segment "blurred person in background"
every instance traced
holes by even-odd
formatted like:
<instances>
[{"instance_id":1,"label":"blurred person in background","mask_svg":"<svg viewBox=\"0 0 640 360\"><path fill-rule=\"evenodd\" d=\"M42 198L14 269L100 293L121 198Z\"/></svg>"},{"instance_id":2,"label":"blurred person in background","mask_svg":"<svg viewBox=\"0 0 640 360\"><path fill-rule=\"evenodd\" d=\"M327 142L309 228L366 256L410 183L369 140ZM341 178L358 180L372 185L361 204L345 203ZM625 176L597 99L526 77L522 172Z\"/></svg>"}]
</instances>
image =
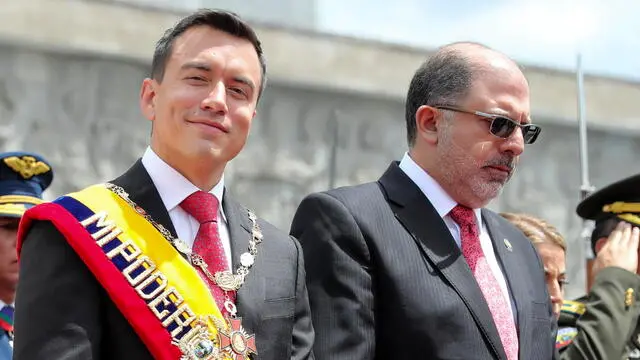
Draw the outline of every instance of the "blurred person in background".
<instances>
[{"instance_id":1,"label":"blurred person in background","mask_svg":"<svg viewBox=\"0 0 640 360\"><path fill-rule=\"evenodd\" d=\"M8 152L0 154L0 360L8 360L12 359L14 304L19 277L19 271L16 244L18 225L21 218L26 210L42 202L43 193L50 185L53 179L53 172L49 163L39 155L26 152Z\"/></svg>"},{"instance_id":2,"label":"blurred person in background","mask_svg":"<svg viewBox=\"0 0 640 360\"><path fill-rule=\"evenodd\" d=\"M500 215L508 220L524 233L527 238L533 243L543 263L547 287L555 316L559 317L564 297L564 289L567 282L566 275L566 266L565 262L566 244L562 235L558 232L556 228L545 221L527 214L501 213Z\"/></svg>"},{"instance_id":3,"label":"blurred person in background","mask_svg":"<svg viewBox=\"0 0 640 360\"><path fill-rule=\"evenodd\" d=\"M266 63L260 42L254 30L235 14L219 10L200 10L179 20L157 42L151 66L151 75L142 82L139 101L141 112L152 124L150 143L143 155L124 174L108 183L94 185L29 210L22 219L17 236L21 278L16 297L15 360L98 359L226 359L297 360L312 359L313 330L305 282L304 261L299 243L234 200L227 192L224 176L226 165L244 148L266 79Z\"/></svg>"}]
</instances>

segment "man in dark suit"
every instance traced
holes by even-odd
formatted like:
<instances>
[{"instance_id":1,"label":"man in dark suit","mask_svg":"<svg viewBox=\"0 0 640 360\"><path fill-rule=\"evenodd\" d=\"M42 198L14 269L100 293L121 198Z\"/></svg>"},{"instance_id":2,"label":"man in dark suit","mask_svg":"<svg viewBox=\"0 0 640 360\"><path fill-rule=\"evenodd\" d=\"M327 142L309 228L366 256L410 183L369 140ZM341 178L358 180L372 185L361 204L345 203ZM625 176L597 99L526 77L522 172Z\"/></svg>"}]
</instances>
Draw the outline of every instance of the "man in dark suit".
<instances>
[{"instance_id":1,"label":"man in dark suit","mask_svg":"<svg viewBox=\"0 0 640 360\"><path fill-rule=\"evenodd\" d=\"M541 129L529 122L529 91L527 81L515 63L504 55L478 44L456 43L439 49L414 75L407 95L406 118L410 149L401 162L393 162L377 182L331 190L310 195L302 201L293 220L291 234L298 238L304 250L313 323L316 333L315 354L317 359L525 359L552 359L555 326L540 260L532 246L523 234L495 213L482 207L497 196L512 174L525 145L535 141Z\"/></svg>"},{"instance_id":2,"label":"man in dark suit","mask_svg":"<svg viewBox=\"0 0 640 360\"><path fill-rule=\"evenodd\" d=\"M14 303L19 275L16 248L17 231L20 219L26 210L42 202L43 193L50 185L53 179L53 172L49 163L39 155L26 152L8 152L0 154L0 360L12 360L12 349L13 337Z\"/></svg>"},{"instance_id":3,"label":"man in dark suit","mask_svg":"<svg viewBox=\"0 0 640 360\"><path fill-rule=\"evenodd\" d=\"M253 30L234 14L222 11L203 10L186 17L166 32L157 44L153 60L151 77L143 81L140 99L141 112L152 122L151 143L142 157L127 172L110 183L97 185L30 210L20 225L19 242L21 281L17 296L15 360L36 359L273 359L312 359L313 331L306 288L302 252L297 241L259 218L232 199L225 190L223 172L228 161L234 158L245 144L260 95L264 87L266 68L261 46Z\"/></svg>"}]
</instances>

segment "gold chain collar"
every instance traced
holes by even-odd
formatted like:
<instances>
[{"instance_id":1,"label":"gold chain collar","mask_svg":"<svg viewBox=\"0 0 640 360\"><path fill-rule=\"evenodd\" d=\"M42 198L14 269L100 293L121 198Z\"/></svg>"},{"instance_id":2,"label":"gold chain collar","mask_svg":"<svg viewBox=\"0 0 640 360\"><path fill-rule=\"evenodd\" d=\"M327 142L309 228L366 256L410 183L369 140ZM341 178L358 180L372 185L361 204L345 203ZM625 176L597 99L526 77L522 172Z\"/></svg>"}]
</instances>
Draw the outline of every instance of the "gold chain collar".
<instances>
[{"instance_id":1,"label":"gold chain collar","mask_svg":"<svg viewBox=\"0 0 640 360\"><path fill-rule=\"evenodd\" d=\"M128 193L122 188L116 185L110 183L106 183L106 188L121 198L133 208L159 231L165 239L171 243L179 252L186 256L191 264L198 267L204 272L207 277L225 291L237 291L244 283L245 279L254 263L258 252L258 245L262 242L263 236L262 232L257 222L257 217L251 210L247 210L248 216L252 224L251 238L249 242L248 252L243 253L240 257L240 264L235 275L230 271L216 272L214 276L208 271L207 266L201 256L193 252L183 241L178 238L173 236L164 226L158 223L142 208L130 199Z\"/></svg>"}]
</instances>

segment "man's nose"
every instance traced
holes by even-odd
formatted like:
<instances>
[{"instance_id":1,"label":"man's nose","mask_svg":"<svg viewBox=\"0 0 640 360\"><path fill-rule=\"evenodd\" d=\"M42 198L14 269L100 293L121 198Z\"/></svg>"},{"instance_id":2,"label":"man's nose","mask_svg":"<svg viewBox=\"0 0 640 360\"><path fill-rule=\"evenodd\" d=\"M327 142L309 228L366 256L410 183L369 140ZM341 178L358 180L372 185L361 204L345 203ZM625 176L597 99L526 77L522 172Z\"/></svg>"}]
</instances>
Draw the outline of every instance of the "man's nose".
<instances>
[{"instance_id":1,"label":"man's nose","mask_svg":"<svg viewBox=\"0 0 640 360\"><path fill-rule=\"evenodd\" d=\"M225 84L221 81L214 84L211 90L207 96L202 103L202 109L214 112L221 115L225 115L228 111L228 108L226 102L226 88Z\"/></svg>"}]
</instances>

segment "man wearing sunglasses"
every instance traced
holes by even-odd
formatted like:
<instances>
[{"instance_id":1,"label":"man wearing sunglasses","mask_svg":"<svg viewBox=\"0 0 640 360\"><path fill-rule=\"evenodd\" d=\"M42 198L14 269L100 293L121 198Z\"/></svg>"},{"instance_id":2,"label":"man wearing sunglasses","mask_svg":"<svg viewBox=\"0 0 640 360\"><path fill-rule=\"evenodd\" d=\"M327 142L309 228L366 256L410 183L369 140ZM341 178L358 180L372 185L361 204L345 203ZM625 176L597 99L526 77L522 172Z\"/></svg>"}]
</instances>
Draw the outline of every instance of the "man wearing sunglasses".
<instances>
[{"instance_id":1,"label":"man wearing sunglasses","mask_svg":"<svg viewBox=\"0 0 640 360\"><path fill-rule=\"evenodd\" d=\"M534 249L522 233L495 213L484 208L500 191L512 175L525 146L535 142L542 129L530 123L529 84L516 64L504 55L479 44L457 43L441 48L417 70L411 82L406 101L406 121L409 149L400 162L393 162L378 181L310 195L301 202L293 221L291 232L302 244L307 272L307 283L316 333L315 352L317 359L462 359L547 360L553 358L556 326L546 288L543 269Z\"/></svg>"}]
</instances>

